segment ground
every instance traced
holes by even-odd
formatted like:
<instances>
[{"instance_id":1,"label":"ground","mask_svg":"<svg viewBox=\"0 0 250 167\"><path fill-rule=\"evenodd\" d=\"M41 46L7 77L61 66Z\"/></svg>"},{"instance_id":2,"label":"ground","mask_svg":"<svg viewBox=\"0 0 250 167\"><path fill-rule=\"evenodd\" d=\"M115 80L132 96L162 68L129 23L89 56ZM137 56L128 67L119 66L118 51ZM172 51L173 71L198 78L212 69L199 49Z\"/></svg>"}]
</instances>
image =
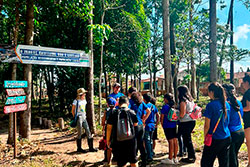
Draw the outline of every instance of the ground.
<instances>
[{"instance_id":1,"label":"ground","mask_svg":"<svg viewBox=\"0 0 250 167\"><path fill-rule=\"evenodd\" d=\"M104 157L102 149L94 153L77 153L75 140L76 134L75 129L69 129L62 131L55 129L43 129L37 128L32 130L31 139L29 142L24 140L25 141L18 142L18 158L13 160L13 149L10 145L6 145L7 137L7 133L0 133L1 146L0 159L0 166L86 166L88 167L103 166L102 161ZM156 151L155 149L156 155L154 161L150 166L155 167L162 167L167 165L161 164L161 160L167 157L167 143L163 138L157 141ZM180 164L179 166L193 167L194 166L200 166L201 152L196 152L197 158L195 164ZM241 155L241 166L245 166L246 162L246 155ZM101 138L101 136L95 136L94 146L98 148L98 142ZM85 138L83 141L83 148L87 150L87 142ZM218 166L217 161L214 166Z\"/></svg>"}]
</instances>

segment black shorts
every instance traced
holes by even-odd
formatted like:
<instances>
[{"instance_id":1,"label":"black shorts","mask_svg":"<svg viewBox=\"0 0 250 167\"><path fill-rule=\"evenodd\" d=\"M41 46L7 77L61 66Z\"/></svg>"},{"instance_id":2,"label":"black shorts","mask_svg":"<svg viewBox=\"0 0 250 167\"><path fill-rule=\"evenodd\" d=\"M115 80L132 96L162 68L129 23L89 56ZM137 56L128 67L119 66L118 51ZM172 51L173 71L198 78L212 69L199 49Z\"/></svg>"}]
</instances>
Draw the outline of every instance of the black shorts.
<instances>
[{"instance_id":1,"label":"black shorts","mask_svg":"<svg viewBox=\"0 0 250 167\"><path fill-rule=\"evenodd\" d=\"M119 166L123 166L127 164L125 163L135 163L137 162L136 155L136 144L135 139L133 139L131 140L119 142L116 143L115 150L114 154L116 154L117 164Z\"/></svg>"},{"instance_id":2,"label":"black shorts","mask_svg":"<svg viewBox=\"0 0 250 167\"><path fill-rule=\"evenodd\" d=\"M244 112L243 117L244 125L244 129L250 128L250 111L248 112Z\"/></svg>"},{"instance_id":3,"label":"black shorts","mask_svg":"<svg viewBox=\"0 0 250 167\"><path fill-rule=\"evenodd\" d=\"M164 128L164 132L167 139L168 140L172 140L170 139L177 138L178 137L176 131L176 127L174 128Z\"/></svg>"},{"instance_id":4,"label":"black shorts","mask_svg":"<svg viewBox=\"0 0 250 167\"><path fill-rule=\"evenodd\" d=\"M154 140L158 140L157 128L155 128L152 139Z\"/></svg>"}]
</instances>

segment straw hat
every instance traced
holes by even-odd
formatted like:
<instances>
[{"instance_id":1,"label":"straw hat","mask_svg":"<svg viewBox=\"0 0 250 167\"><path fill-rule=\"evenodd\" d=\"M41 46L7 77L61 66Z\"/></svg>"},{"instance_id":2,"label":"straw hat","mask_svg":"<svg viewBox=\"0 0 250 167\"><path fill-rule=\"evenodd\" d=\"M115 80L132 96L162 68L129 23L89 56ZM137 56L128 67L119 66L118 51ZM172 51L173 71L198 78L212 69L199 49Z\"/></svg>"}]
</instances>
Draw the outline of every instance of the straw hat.
<instances>
[{"instance_id":1,"label":"straw hat","mask_svg":"<svg viewBox=\"0 0 250 167\"><path fill-rule=\"evenodd\" d=\"M77 91L77 95L79 96L87 92L84 88L79 88Z\"/></svg>"}]
</instances>

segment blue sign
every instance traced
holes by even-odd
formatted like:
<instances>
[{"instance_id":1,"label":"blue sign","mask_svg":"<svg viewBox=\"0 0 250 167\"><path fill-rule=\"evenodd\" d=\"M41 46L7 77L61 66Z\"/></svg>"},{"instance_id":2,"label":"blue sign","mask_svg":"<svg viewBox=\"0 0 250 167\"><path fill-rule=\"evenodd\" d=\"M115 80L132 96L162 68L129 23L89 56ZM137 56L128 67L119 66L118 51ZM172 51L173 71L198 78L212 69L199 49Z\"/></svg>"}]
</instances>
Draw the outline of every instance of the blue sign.
<instances>
[{"instance_id":1,"label":"blue sign","mask_svg":"<svg viewBox=\"0 0 250 167\"><path fill-rule=\"evenodd\" d=\"M6 102L5 105L16 104L20 104L25 102L26 96L18 96L14 97L8 97Z\"/></svg>"},{"instance_id":2,"label":"blue sign","mask_svg":"<svg viewBox=\"0 0 250 167\"><path fill-rule=\"evenodd\" d=\"M17 81L12 80L8 81L4 81L4 88L27 88L28 86L28 82L26 81Z\"/></svg>"},{"instance_id":3,"label":"blue sign","mask_svg":"<svg viewBox=\"0 0 250 167\"><path fill-rule=\"evenodd\" d=\"M68 66L85 67L89 67L89 54L87 54L83 51L72 50L64 49L51 48L47 47L42 47L27 45L18 45L16 48L16 52L17 56L23 64L29 64L50 65Z\"/></svg>"}]
</instances>

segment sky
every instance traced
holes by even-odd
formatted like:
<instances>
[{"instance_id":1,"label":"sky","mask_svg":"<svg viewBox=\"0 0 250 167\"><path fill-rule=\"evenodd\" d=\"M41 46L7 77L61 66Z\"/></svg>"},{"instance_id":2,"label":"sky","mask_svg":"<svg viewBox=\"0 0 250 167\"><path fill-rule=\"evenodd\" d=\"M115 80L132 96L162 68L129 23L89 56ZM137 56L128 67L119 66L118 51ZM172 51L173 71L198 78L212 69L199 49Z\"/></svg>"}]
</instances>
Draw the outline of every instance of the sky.
<instances>
[{"instance_id":1,"label":"sky","mask_svg":"<svg viewBox=\"0 0 250 167\"><path fill-rule=\"evenodd\" d=\"M248 9L244 6L242 2L238 0L234 0L234 9L233 13L234 17L233 23L234 21L234 28L233 26L234 32L234 44L239 48L245 49L249 49L250 51L250 9ZM217 2L217 17L219 20L219 24L225 25L227 23L228 15L230 4L230 0L224 0L226 5L226 8L220 9L220 5L221 6L219 2ZM246 71L248 66L250 69L250 55L248 55L248 56L240 61L236 62L235 63L235 67L234 71L237 72L241 71L241 67L244 71ZM209 1L207 0L204 1L204 5L202 7L209 9ZM228 63L224 63L224 67L228 73L229 71L229 63L227 62Z\"/></svg>"}]
</instances>

